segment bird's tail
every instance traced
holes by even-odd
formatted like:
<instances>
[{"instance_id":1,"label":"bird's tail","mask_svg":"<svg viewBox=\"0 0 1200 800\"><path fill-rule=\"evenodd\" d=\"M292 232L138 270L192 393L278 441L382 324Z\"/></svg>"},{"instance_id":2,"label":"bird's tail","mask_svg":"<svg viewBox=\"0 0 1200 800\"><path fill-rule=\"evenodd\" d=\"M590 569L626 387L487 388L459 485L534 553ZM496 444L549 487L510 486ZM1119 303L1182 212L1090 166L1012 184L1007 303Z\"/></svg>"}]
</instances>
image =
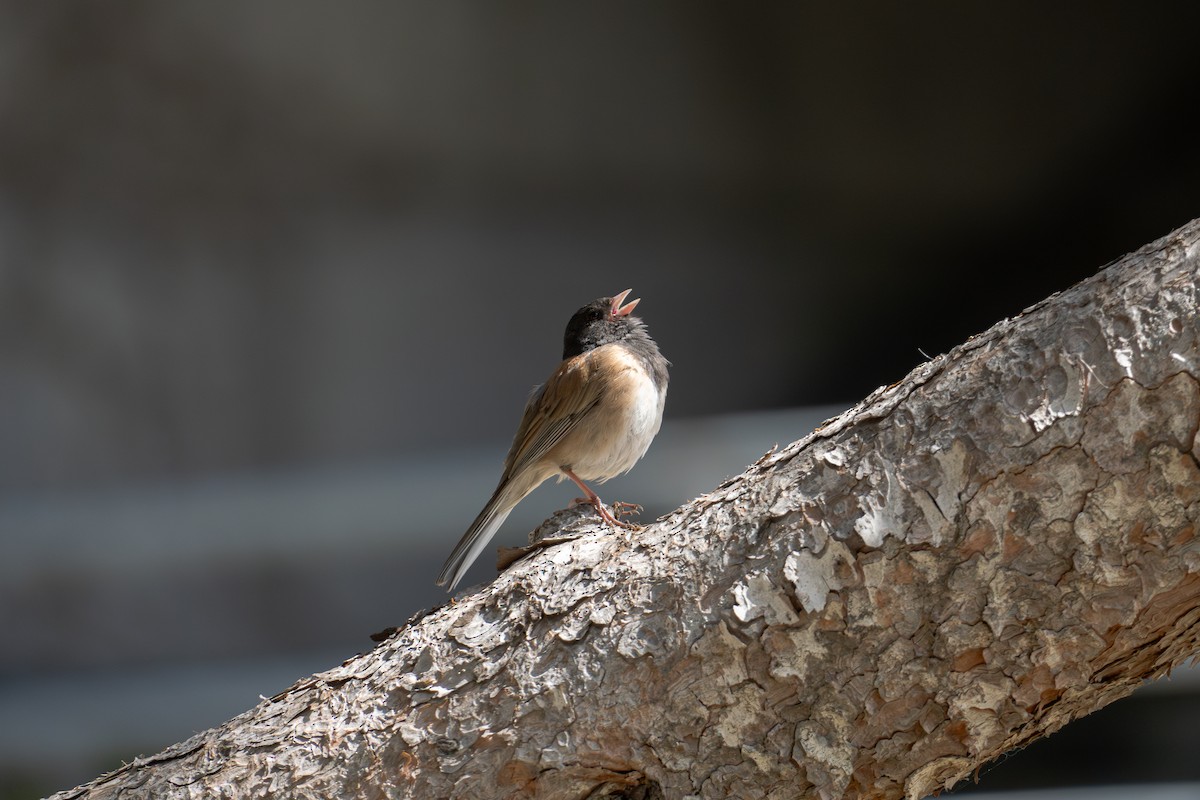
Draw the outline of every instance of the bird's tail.
<instances>
[{"instance_id":1,"label":"bird's tail","mask_svg":"<svg viewBox=\"0 0 1200 800\"><path fill-rule=\"evenodd\" d=\"M558 469L540 466L519 470L517 474L502 480L490 499L460 540L445 563L435 583L443 586L449 583L448 591L452 592L460 580L514 508L520 501Z\"/></svg>"},{"instance_id":2,"label":"bird's tail","mask_svg":"<svg viewBox=\"0 0 1200 800\"><path fill-rule=\"evenodd\" d=\"M508 493L498 489L457 544L445 563L436 581L437 585L445 586L449 582L448 591L453 592L456 586L505 520L515 505L508 497Z\"/></svg>"}]
</instances>

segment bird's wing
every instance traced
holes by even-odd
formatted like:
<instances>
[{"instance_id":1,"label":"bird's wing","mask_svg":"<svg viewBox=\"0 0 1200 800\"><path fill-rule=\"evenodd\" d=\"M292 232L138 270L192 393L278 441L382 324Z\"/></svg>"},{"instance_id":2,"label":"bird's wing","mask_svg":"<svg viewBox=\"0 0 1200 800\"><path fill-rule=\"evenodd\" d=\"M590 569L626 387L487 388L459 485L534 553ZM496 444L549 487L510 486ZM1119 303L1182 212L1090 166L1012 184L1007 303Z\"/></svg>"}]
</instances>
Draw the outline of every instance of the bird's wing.
<instances>
[{"instance_id":1,"label":"bird's wing","mask_svg":"<svg viewBox=\"0 0 1200 800\"><path fill-rule=\"evenodd\" d=\"M585 354L564 361L529 401L505 463L504 478L510 478L545 455L580 423L602 398L603 386L594 373L593 360Z\"/></svg>"}]
</instances>

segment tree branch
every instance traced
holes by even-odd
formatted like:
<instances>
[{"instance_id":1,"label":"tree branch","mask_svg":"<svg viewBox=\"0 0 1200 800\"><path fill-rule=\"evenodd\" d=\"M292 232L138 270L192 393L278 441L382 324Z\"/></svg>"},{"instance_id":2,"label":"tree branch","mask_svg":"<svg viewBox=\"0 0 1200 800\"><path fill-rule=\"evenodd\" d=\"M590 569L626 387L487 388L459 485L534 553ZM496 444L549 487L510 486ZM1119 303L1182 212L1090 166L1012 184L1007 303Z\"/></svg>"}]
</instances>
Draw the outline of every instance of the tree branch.
<instances>
[{"instance_id":1,"label":"tree branch","mask_svg":"<svg viewBox=\"0 0 1200 800\"><path fill-rule=\"evenodd\" d=\"M158 797L666 797L921 797L967 777L982 764L1123 696L1200 650L1200 446L1200 326L1197 315L1200 220L923 365L801 441L766 456L741 474L640 532L598 530L522 559L485 589L409 623L376 649L299 683L221 726L57 798Z\"/></svg>"}]
</instances>

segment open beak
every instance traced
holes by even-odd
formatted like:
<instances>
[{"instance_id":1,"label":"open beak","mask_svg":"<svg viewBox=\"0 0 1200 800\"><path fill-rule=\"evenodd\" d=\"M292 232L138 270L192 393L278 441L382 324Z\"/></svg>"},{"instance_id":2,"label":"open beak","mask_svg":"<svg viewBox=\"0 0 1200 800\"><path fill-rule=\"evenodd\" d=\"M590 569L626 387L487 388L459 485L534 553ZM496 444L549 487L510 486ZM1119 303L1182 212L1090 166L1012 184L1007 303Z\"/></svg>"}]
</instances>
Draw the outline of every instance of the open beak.
<instances>
[{"instance_id":1,"label":"open beak","mask_svg":"<svg viewBox=\"0 0 1200 800\"><path fill-rule=\"evenodd\" d=\"M617 317L628 316L634 309L640 301L640 298L635 299L625 305L621 305L626 298L631 293L632 289L627 289L612 298L610 313L613 317Z\"/></svg>"}]
</instances>

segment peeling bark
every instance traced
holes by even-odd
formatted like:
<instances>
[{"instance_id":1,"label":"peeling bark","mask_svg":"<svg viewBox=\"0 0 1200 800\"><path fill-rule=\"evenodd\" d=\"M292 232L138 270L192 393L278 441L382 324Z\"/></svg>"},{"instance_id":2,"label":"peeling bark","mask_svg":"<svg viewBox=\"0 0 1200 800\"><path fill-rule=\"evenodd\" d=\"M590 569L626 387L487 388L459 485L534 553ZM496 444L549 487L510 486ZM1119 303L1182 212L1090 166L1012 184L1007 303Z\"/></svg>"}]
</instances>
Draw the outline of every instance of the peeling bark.
<instances>
[{"instance_id":1,"label":"peeling bark","mask_svg":"<svg viewBox=\"0 0 1200 800\"><path fill-rule=\"evenodd\" d=\"M374 650L297 684L223 725L56 798L156 797L667 798L919 797L954 784L988 761L1127 694L1200 651L1200 444L1200 326L1197 315L1200 221L1195 222L927 363L799 442L765 456L743 473L640 532L598 530L530 555L477 593L413 621Z\"/></svg>"}]
</instances>

